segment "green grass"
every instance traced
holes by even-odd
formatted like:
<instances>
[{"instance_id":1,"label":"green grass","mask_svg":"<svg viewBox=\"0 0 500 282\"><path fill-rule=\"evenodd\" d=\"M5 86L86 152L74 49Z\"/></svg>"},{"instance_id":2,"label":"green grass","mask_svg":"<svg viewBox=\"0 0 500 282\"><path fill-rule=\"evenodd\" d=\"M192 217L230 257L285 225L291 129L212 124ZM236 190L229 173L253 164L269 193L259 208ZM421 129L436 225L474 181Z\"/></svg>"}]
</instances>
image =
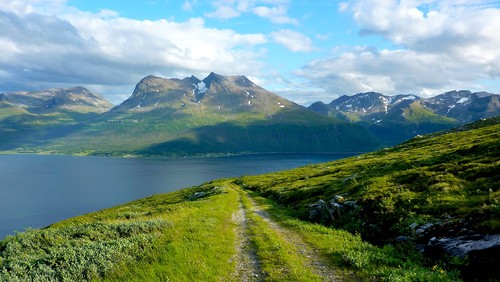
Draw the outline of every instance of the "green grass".
<instances>
[{"instance_id":1,"label":"green grass","mask_svg":"<svg viewBox=\"0 0 500 282\"><path fill-rule=\"evenodd\" d=\"M498 117L493 124L468 131L455 131L445 135L437 134L411 140L393 148L329 163L315 165L266 175L242 177L239 183L248 188L274 199L281 204L292 207L302 219L307 217L306 205L314 203L319 199L328 200L335 195L348 193L347 200L356 200L363 208L348 215L342 220L333 225L368 236L372 231L360 225L376 224L382 227L381 237L392 236L390 229L399 233L401 228L420 218L432 218L439 220L447 216L477 222L475 228L482 232L499 232L498 227L500 212L498 208L500 191L500 126Z\"/></svg>"},{"instance_id":2,"label":"green grass","mask_svg":"<svg viewBox=\"0 0 500 282\"><path fill-rule=\"evenodd\" d=\"M348 280L404 281L457 281L458 272L447 272L441 267L437 265L432 268L424 266L425 259L421 254L415 253L411 250L405 250L405 246L392 246L376 247L361 239L360 235L352 234L344 230L330 228L319 224L297 219L293 215L293 211L285 208L268 199L253 195L256 201L267 209L281 225L298 233L325 258L338 269L337 277Z\"/></svg>"},{"instance_id":3,"label":"green grass","mask_svg":"<svg viewBox=\"0 0 500 282\"><path fill-rule=\"evenodd\" d=\"M33 230L8 237L0 243L0 281L8 281L17 279L36 280L89 280L102 279L112 281L122 280L149 281L202 281L229 280L234 270L234 263L230 263L234 253L234 238L232 215L237 206L237 193L233 190L218 188L208 184L197 188L164 195L157 195L125 205L68 220L54 225L47 229ZM189 201L185 199L195 191L207 191L211 196L195 201Z\"/></svg>"},{"instance_id":4,"label":"green grass","mask_svg":"<svg viewBox=\"0 0 500 282\"><path fill-rule=\"evenodd\" d=\"M343 280L422 281L458 281L458 271L452 267L467 261L431 261L416 252L412 241L404 244L394 244L393 236L413 233L409 225L448 220L470 223L470 228L478 232L498 233L500 226L500 143L500 117L473 124L445 134L441 133L411 140L396 147L339 161L308 166L270 174L215 181L169 194L156 195L123 205L70 219L39 230L31 230L0 240L0 281L33 280L180 281L233 281L238 279L236 272L236 231L239 227L233 218L241 202L247 211L248 235L255 249L265 281L311 281L320 280L291 240L256 213L257 208L266 210L281 227L298 236L323 257L328 265L337 269L336 277ZM321 199L328 200L343 193L345 200L356 200L360 207L342 215L334 222L309 223L307 205ZM197 200L189 200L190 196L203 190L207 195Z\"/></svg>"},{"instance_id":5,"label":"green grass","mask_svg":"<svg viewBox=\"0 0 500 282\"><path fill-rule=\"evenodd\" d=\"M276 230L272 229L264 219L253 212L254 205L248 197L247 193L239 189L241 195L244 208L248 210L248 222L251 238L256 248L256 253L259 258L264 278L268 281L321 281L320 277L312 273L310 269L305 265L294 246L283 238L283 234L278 233Z\"/></svg>"},{"instance_id":6,"label":"green grass","mask_svg":"<svg viewBox=\"0 0 500 282\"><path fill-rule=\"evenodd\" d=\"M336 269L335 275L339 280L380 279L390 281L448 281L452 276L436 266L434 270L421 266L419 258L408 258L393 248L380 248L363 241L359 236L343 231L296 219L274 202L252 195L258 206L251 201L249 195L227 179L172 193L157 195L123 205L63 221L44 229L23 232L0 241L0 281L30 280L35 281L66 280L93 281L238 281L236 270L236 224L233 217L241 201L247 212L248 235L254 247L264 281L322 281L321 277L314 273L294 244L255 212L256 209L263 209L270 213L273 219L284 228L297 234L323 257L328 265ZM191 201L188 197L199 191L207 192L206 197Z\"/></svg>"}]
</instances>

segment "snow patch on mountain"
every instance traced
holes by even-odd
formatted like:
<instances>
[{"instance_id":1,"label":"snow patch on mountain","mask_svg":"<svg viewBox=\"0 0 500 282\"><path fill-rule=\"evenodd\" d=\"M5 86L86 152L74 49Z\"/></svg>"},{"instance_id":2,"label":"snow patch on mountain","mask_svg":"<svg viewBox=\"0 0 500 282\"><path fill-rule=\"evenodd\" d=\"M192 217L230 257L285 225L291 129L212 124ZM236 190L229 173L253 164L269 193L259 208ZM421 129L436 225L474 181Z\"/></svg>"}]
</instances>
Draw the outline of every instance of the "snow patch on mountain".
<instances>
[{"instance_id":1,"label":"snow patch on mountain","mask_svg":"<svg viewBox=\"0 0 500 282\"><path fill-rule=\"evenodd\" d=\"M455 105L450 105L448 110L444 116L447 116L452 109L455 108Z\"/></svg>"},{"instance_id":2,"label":"snow patch on mountain","mask_svg":"<svg viewBox=\"0 0 500 282\"><path fill-rule=\"evenodd\" d=\"M200 81L197 85L198 92L201 93L206 93L208 90L208 88L207 88L205 83L202 81Z\"/></svg>"}]
</instances>

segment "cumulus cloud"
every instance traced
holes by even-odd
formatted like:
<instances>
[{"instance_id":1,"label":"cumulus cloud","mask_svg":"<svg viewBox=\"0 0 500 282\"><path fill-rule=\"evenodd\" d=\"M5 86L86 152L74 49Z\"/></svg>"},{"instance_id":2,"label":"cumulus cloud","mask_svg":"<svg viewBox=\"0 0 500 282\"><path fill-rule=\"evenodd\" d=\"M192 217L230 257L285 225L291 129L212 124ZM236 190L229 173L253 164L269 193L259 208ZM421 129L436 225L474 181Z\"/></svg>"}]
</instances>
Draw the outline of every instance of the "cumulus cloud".
<instances>
[{"instance_id":1,"label":"cumulus cloud","mask_svg":"<svg viewBox=\"0 0 500 282\"><path fill-rule=\"evenodd\" d=\"M0 0L0 9L5 11L9 11L18 14L23 14L36 13L43 14L56 13L65 9L67 0L30 0L20 1L4 0Z\"/></svg>"},{"instance_id":2,"label":"cumulus cloud","mask_svg":"<svg viewBox=\"0 0 500 282\"><path fill-rule=\"evenodd\" d=\"M292 30L287 29L283 29L276 32L271 32L270 36L272 40L284 46L288 49L294 52L310 52L315 50L312 40L307 36L299 32Z\"/></svg>"},{"instance_id":3,"label":"cumulus cloud","mask_svg":"<svg viewBox=\"0 0 500 282\"><path fill-rule=\"evenodd\" d=\"M464 68L464 65L457 64L453 57L443 54L423 54L408 50L379 50L368 48L358 48L357 50L345 51L332 58L314 61L305 66L298 74L308 78L316 85L320 85L330 93L341 94L350 94L369 91L377 91L389 94L408 93L419 94L423 96L427 96L432 88L438 91L444 90L448 87L463 86L465 81L472 81L485 78L483 73L476 69Z\"/></svg>"},{"instance_id":4,"label":"cumulus cloud","mask_svg":"<svg viewBox=\"0 0 500 282\"><path fill-rule=\"evenodd\" d=\"M296 19L290 18L287 14L287 10L285 6L284 5L281 5L273 7L263 6L258 6L254 8L253 7L253 12L257 15L263 18L265 18L269 20L274 23L281 24L289 24L298 25L298 21Z\"/></svg>"},{"instance_id":5,"label":"cumulus cloud","mask_svg":"<svg viewBox=\"0 0 500 282\"><path fill-rule=\"evenodd\" d=\"M288 24L297 25L299 24L298 20L288 16L288 9L289 1L287 0L244 0L237 1L233 0L217 0L213 2L215 10L206 14L208 15L206 16L223 19L228 19L238 17L245 13L251 13L265 19L277 24Z\"/></svg>"},{"instance_id":6,"label":"cumulus cloud","mask_svg":"<svg viewBox=\"0 0 500 282\"><path fill-rule=\"evenodd\" d=\"M441 0L406 1L386 0L357 0L348 2L343 2L338 6L341 11L351 13L360 28L361 36L381 36L398 46L391 50L379 50L374 48L358 47L336 52L330 57L311 62L302 68L298 74L309 79L313 84L320 85L332 94L349 94L366 91L377 91L389 94L410 93L428 96L459 87L470 89L476 88L481 80L500 80L500 19L500 9L492 7L494 1L473 0L469 1Z\"/></svg>"},{"instance_id":7,"label":"cumulus cloud","mask_svg":"<svg viewBox=\"0 0 500 282\"><path fill-rule=\"evenodd\" d=\"M257 73L260 66L260 45L266 42L266 36L262 34L241 34L229 29L218 29L206 27L203 19L195 18L185 22L137 20L120 17L111 11L95 14L72 10L65 10L62 16L46 15L32 12L24 13L23 11L37 11L37 7L29 6L18 7L19 13L0 10L0 90L27 90L40 87L54 87L60 85L100 85L112 87L135 84L139 79L148 74L176 77L180 74L204 76L211 71L223 73L230 69L232 73L251 74Z\"/></svg>"}]
</instances>

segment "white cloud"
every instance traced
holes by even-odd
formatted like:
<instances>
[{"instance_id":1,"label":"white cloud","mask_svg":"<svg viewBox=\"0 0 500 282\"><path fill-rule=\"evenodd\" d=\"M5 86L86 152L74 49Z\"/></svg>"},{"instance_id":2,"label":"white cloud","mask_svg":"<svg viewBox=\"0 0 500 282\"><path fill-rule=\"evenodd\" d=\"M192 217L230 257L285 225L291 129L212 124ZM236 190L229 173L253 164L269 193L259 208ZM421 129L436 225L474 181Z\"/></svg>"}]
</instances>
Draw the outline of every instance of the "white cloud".
<instances>
[{"instance_id":1,"label":"white cloud","mask_svg":"<svg viewBox=\"0 0 500 282\"><path fill-rule=\"evenodd\" d=\"M208 17L212 17L222 19L228 19L238 17L241 15L241 12L234 8L234 7L226 5L217 5L215 11L208 13L207 14Z\"/></svg>"},{"instance_id":2,"label":"white cloud","mask_svg":"<svg viewBox=\"0 0 500 282\"><path fill-rule=\"evenodd\" d=\"M192 74L202 77L212 71L224 73L231 69L231 74L257 74L261 66L260 59L261 54L260 45L266 42L266 36L262 34L241 34L229 29L207 28L202 18L191 19L185 22L138 20L119 17L113 11L102 11L97 14L87 13L70 8L62 11L61 16L45 15L34 13L22 13L4 12L1 7L0 15L0 73L9 75L9 79L0 81L0 90L27 90L40 87L56 87L60 85L100 85L113 91L113 85L132 85L145 75L154 74L169 77L176 77L179 73ZM23 11L29 8L18 8Z\"/></svg>"},{"instance_id":3,"label":"white cloud","mask_svg":"<svg viewBox=\"0 0 500 282\"><path fill-rule=\"evenodd\" d=\"M333 95L351 94L369 91L376 91L391 95L403 93L409 93L427 96L431 93L435 95L443 91L462 87L469 90L475 81L489 78L481 65L470 65L456 61L453 57L446 54L438 54L420 53L409 50L376 50L367 48L341 52L336 56L326 59L311 62L298 72L300 76L308 78L312 84L320 86Z\"/></svg>"},{"instance_id":4,"label":"white cloud","mask_svg":"<svg viewBox=\"0 0 500 282\"><path fill-rule=\"evenodd\" d=\"M294 52L311 52L316 50L311 39L307 36L299 32L292 30L287 29L283 29L276 32L271 33L270 36L272 40L284 46L290 50Z\"/></svg>"},{"instance_id":5,"label":"white cloud","mask_svg":"<svg viewBox=\"0 0 500 282\"><path fill-rule=\"evenodd\" d=\"M264 18L276 24L288 24L297 25L299 24L298 20L288 16L288 10L289 0L238 0L240 1L232 0L217 0L213 2L215 10L206 14L209 17L227 19L238 17L245 13L252 13L262 18Z\"/></svg>"},{"instance_id":6,"label":"white cloud","mask_svg":"<svg viewBox=\"0 0 500 282\"><path fill-rule=\"evenodd\" d=\"M48 14L58 13L60 11L65 8L67 0L18 0L14 1L10 0L0 0L0 9L5 11L9 11L18 14L27 14L31 13Z\"/></svg>"},{"instance_id":7,"label":"white cloud","mask_svg":"<svg viewBox=\"0 0 500 282\"><path fill-rule=\"evenodd\" d=\"M281 24L289 24L298 25L299 22L295 19L291 18L287 15L287 10L285 6L281 5L279 6L272 7L264 6L258 6L254 8L253 7L253 12L257 15L263 18L265 18L269 20L274 23Z\"/></svg>"},{"instance_id":8,"label":"white cloud","mask_svg":"<svg viewBox=\"0 0 500 282\"><path fill-rule=\"evenodd\" d=\"M380 36L399 46L392 50L379 50L375 48L355 48L338 51L332 56L311 62L298 71L299 76L309 78L312 85L320 85L333 95L350 94L367 91L383 92L387 94L412 93L426 96L458 88L469 89L480 87L480 81L500 79L500 12L498 1L462 0L458 1L452 0L409 0L405 1L387 0L355 0L348 3L344 2L339 5L340 10L351 14L361 29L361 36Z\"/></svg>"}]
</instances>

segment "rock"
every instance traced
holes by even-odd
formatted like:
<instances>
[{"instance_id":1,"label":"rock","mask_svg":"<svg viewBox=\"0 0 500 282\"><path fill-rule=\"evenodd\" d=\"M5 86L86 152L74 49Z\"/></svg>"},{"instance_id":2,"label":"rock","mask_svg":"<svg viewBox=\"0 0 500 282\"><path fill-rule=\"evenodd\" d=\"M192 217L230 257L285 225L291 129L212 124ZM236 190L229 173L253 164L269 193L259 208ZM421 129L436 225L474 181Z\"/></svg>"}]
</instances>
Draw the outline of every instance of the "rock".
<instances>
[{"instance_id":1,"label":"rock","mask_svg":"<svg viewBox=\"0 0 500 282\"><path fill-rule=\"evenodd\" d=\"M198 192L194 193L191 197L190 195L189 200L196 200L205 196L206 196L206 193L204 192Z\"/></svg>"},{"instance_id":2,"label":"rock","mask_svg":"<svg viewBox=\"0 0 500 282\"><path fill-rule=\"evenodd\" d=\"M471 236L463 236L452 238L431 238L425 248L425 252L434 259L438 259L444 255L447 255L462 258L468 257L468 265L462 271L462 275L465 281L497 281L500 276L500 234L492 235L486 235L476 234Z\"/></svg>"},{"instance_id":3,"label":"rock","mask_svg":"<svg viewBox=\"0 0 500 282\"><path fill-rule=\"evenodd\" d=\"M326 202L320 199L316 203L308 205L309 213L309 220L315 221L319 221L325 223L329 222L334 221L336 217L339 217L349 209L359 208L356 201L345 201L344 196L340 195L335 195L330 201Z\"/></svg>"},{"instance_id":4,"label":"rock","mask_svg":"<svg viewBox=\"0 0 500 282\"><path fill-rule=\"evenodd\" d=\"M425 224L419 228L426 230L426 231L432 228L433 226L434 228L434 224L432 223L427 223Z\"/></svg>"},{"instance_id":5,"label":"rock","mask_svg":"<svg viewBox=\"0 0 500 282\"><path fill-rule=\"evenodd\" d=\"M358 206L357 201L345 201L344 200L343 205L349 208L354 209L359 208L359 204Z\"/></svg>"},{"instance_id":6,"label":"rock","mask_svg":"<svg viewBox=\"0 0 500 282\"><path fill-rule=\"evenodd\" d=\"M500 245L496 245L494 246L480 250L471 250L469 253L469 265L464 269L463 274L464 281L498 281L500 278Z\"/></svg>"},{"instance_id":7,"label":"rock","mask_svg":"<svg viewBox=\"0 0 500 282\"><path fill-rule=\"evenodd\" d=\"M428 247L431 252L444 252L449 255L459 257L464 257L468 255L473 250L476 254L482 250L490 249L491 248L500 247L500 234L494 235L483 235L477 234L472 236L464 236L453 238L431 238L428 243Z\"/></svg>"},{"instance_id":8,"label":"rock","mask_svg":"<svg viewBox=\"0 0 500 282\"><path fill-rule=\"evenodd\" d=\"M425 229L420 228L416 230L415 233L417 236L422 235L425 233Z\"/></svg>"},{"instance_id":9,"label":"rock","mask_svg":"<svg viewBox=\"0 0 500 282\"><path fill-rule=\"evenodd\" d=\"M352 176L342 179L343 184L344 183L350 180L352 180L356 179L357 175L358 174L353 174Z\"/></svg>"},{"instance_id":10,"label":"rock","mask_svg":"<svg viewBox=\"0 0 500 282\"><path fill-rule=\"evenodd\" d=\"M408 226L412 229L417 229L415 228L419 225L415 222L409 225L411 226Z\"/></svg>"},{"instance_id":11,"label":"rock","mask_svg":"<svg viewBox=\"0 0 500 282\"><path fill-rule=\"evenodd\" d=\"M333 200L334 202L343 203L345 200L343 196L339 195L335 195L333 198Z\"/></svg>"},{"instance_id":12,"label":"rock","mask_svg":"<svg viewBox=\"0 0 500 282\"><path fill-rule=\"evenodd\" d=\"M316 221L321 220L321 219L323 212L324 209L326 205L325 201L324 201L320 199L315 203L308 206L309 208L309 220Z\"/></svg>"},{"instance_id":13,"label":"rock","mask_svg":"<svg viewBox=\"0 0 500 282\"><path fill-rule=\"evenodd\" d=\"M410 237L406 236L399 236L395 238L395 241L398 242L404 242L410 240Z\"/></svg>"},{"instance_id":14,"label":"rock","mask_svg":"<svg viewBox=\"0 0 500 282\"><path fill-rule=\"evenodd\" d=\"M335 203L330 202L330 204L333 210L340 216L340 214L344 212L346 209L347 208L343 205L339 203L333 202Z\"/></svg>"}]
</instances>

